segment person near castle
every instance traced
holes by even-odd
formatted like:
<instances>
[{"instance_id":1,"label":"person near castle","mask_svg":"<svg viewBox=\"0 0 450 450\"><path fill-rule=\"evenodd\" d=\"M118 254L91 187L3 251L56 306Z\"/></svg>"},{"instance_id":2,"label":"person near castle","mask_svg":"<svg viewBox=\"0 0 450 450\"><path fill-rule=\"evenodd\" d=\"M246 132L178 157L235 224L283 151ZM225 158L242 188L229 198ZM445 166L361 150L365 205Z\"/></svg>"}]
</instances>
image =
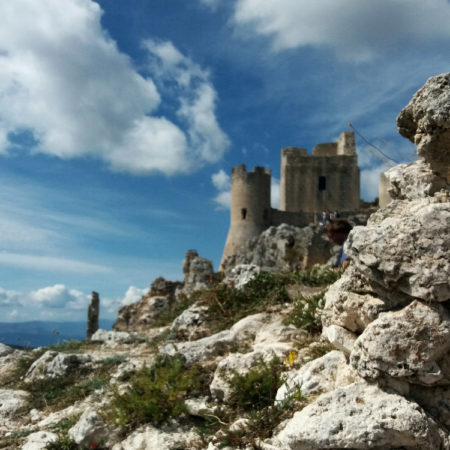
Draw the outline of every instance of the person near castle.
<instances>
[{"instance_id":1,"label":"person near castle","mask_svg":"<svg viewBox=\"0 0 450 450\"><path fill-rule=\"evenodd\" d=\"M350 232L352 228L351 224L347 220L338 218L329 221L326 226L329 239L335 244L341 246L338 262L336 266L344 268L347 266L349 261L347 256L344 251L344 245Z\"/></svg>"}]
</instances>

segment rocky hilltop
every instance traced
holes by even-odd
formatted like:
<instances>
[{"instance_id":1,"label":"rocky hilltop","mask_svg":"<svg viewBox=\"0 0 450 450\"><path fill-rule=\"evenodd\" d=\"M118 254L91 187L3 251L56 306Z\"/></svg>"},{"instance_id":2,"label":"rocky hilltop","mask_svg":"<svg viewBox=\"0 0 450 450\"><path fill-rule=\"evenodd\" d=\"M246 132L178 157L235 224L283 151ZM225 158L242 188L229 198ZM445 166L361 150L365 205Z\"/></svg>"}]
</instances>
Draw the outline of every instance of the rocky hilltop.
<instances>
[{"instance_id":1,"label":"rocky hilltop","mask_svg":"<svg viewBox=\"0 0 450 450\"><path fill-rule=\"evenodd\" d=\"M430 78L397 118L399 131L418 146L419 161L395 167L386 173L391 202L370 216L366 226L355 226L345 246L352 263L343 273L318 265L309 270L284 271L273 263L274 273L263 270L269 264L258 264L257 258L228 272L226 279L213 272L211 263L192 250L185 256L183 284L157 278L141 301L120 310L114 331L97 330L91 341L67 343L31 351L19 351L0 345L0 448L47 449L100 448L118 450L149 449L343 449L450 449L450 198L449 183L450 141L450 73Z\"/></svg>"}]
</instances>

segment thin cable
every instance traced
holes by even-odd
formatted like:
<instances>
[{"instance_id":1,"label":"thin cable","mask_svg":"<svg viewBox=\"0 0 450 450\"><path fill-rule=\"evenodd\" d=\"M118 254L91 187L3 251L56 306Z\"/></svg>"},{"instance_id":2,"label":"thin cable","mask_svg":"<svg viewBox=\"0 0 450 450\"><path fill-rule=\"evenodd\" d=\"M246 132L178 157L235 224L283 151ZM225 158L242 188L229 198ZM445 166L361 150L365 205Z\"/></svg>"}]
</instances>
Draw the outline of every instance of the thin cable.
<instances>
[{"instance_id":1,"label":"thin cable","mask_svg":"<svg viewBox=\"0 0 450 450\"><path fill-rule=\"evenodd\" d=\"M378 155L373 152L371 152L371 154L388 166L393 167L393 163L398 164L399 164L399 162L388 156L379 148L370 142L355 128L351 122L347 123L351 129L353 129L356 134L368 145L373 148L383 156ZM391 162L388 161L392 161L392 164Z\"/></svg>"}]
</instances>

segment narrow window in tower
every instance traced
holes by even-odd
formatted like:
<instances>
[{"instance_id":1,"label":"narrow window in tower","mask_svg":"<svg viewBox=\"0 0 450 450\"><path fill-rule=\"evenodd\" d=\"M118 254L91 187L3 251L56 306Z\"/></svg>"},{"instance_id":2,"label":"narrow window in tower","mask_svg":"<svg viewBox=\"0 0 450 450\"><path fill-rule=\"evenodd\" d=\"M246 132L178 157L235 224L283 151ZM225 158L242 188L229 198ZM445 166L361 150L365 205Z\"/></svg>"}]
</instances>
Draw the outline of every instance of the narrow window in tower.
<instances>
[{"instance_id":1,"label":"narrow window in tower","mask_svg":"<svg viewBox=\"0 0 450 450\"><path fill-rule=\"evenodd\" d=\"M322 191L326 190L326 177L324 176L319 176L318 181L318 190L321 191Z\"/></svg>"},{"instance_id":2,"label":"narrow window in tower","mask_svg":"<svg viewBox=\"0 0 450 450\"><path fill-rule=\"evenodd\" d=\"M268 218L268 209L264 209L263 214L263 220L267 220Z\"/></svg>"},{"instance_id":3,"label":"narrow window in tower","mask_svg":"<svg viewBox=\"0 0 450 450\"><path fill-rule=\"evenodd\" d=\"M247 213L247 209L246 208L242 208L241 211L241 216L242 220L245 220L246 218Z\"/></svg>"}]
</instances>

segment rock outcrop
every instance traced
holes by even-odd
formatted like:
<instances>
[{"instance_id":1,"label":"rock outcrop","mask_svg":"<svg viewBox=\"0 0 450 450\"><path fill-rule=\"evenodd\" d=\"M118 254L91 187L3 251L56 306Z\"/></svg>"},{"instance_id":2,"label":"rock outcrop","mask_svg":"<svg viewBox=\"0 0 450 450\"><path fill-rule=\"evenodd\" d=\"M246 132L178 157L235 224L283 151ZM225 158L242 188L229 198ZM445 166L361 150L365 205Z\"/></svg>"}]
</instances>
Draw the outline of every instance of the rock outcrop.
<instances>
[{"instance_id":1,"label":"rock outcrop","mask_svg":"<svg viewBox=\"0 0 450 450\"><path fill-rule=\"evenodd\" d=\"M211 261L199 256L195 250L188 250L183 263L184 282L174 282L166 280L162 277L157 278L152 284L148 293L143 296L140 301L129 305L122 306L119 310L117 319L112 328L117 331L144 331L156 325L160 316L177 302L183 299L183 296L189 295L195 290L205 288L210 285L213 272L213 266Z\"/></svg>"},{"instance_id":2,"label":"rock outcrop","mask_svg":"<svg viewBox=\"0 0 450 450\"><path fill-rule=\"evenodd\" d=\"M311 225L301 228L286 224L282 224L278 226L273 226L261 233L258 237L249 241L247 245L239 248L235 255L226 259L222 264L222 268L228 277L233 277L237 275L232 273L233 269L239 266L252 265L267 271L302 270L309 268L316 264L333 264L341 248L332 244L327 235L325 227L321 224ZM361 225L365 224L370 213L362 210L361 213L352 215L345 218L353 225Z\"/></svg>"},{"instance_id":3,"label":"rock outcrop","mask_svg":"<svg viewBox=\"0 0 450 450\"><path fill-rule=\"evenodd\" d=\"M392 200L386 207L373 214L365 227L354 227L345 245L352 262L345 275L328 289L322 319L325 334L341 346L348 358L335 359L334 374L348 369L354 371L361 381L337 383L330 373L333 363L316 368L314 378L323 379L322 389L328 390L314 402L295 414L271 442L272 448L301 449L375 448L380 449L449 449L450 361L450 285L450 200L448 178L450 159L450 73L429 79L400 114L398 120L399 132L415 143L421 160L411 164L398 166L387 172L388 191ZM305 366L296 376L287 381L308 389ZM288 388L288 384L279 392L279 399Z\"/></svg>"}]
</instances>

